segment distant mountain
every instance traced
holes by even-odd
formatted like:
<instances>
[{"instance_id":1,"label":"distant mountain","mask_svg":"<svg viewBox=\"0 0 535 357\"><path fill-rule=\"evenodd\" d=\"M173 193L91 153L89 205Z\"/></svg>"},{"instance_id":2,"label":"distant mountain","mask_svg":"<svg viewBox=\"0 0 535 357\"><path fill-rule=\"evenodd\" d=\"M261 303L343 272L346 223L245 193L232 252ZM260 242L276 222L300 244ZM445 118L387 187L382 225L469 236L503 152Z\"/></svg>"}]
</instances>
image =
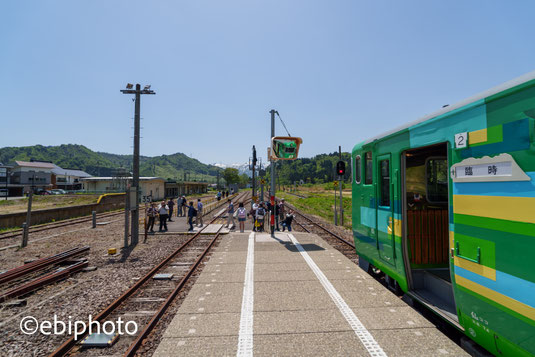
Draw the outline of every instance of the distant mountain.
<instances>
[{"instance_id":1,"label":"distant mountain","mask_svg":"<svg viewBox=\"0 0 535 357\"><path fill-rule=\"evenodd\" d=\"M236 163L229 165L224 164L220 163L216 163L213 165L223 169L228 167L237 169L238 170L240 175L242 174L246 174L250 177L252 176L252 172L249 168L249 163L245 163L241 164L240 163Z\"/></svg>"},{"instance_id":2,"label":"distant mountain","mask_svg":"<svg viewBox=\"0 0 535 357\"><path fill-rule=\"evenodd\" d=\"M24 147L10 147L0 148L0 162L7 163L12 163L16 160L28 161L32 159L37 160L50 161L64 168L73 168L83 170L94 176L112 176L115 169L123 168L131 172L132 160L132 155L122 155L100 152L95 152L82 145L67 144L58 146L45 146L39 145ZM177 153L170 155L163 155L154 157L140 156L140 176L156 176L164 178L187 180L207 181L214 182L220 168L202 163L181 153Z\"/></svg>"}]
</instances>

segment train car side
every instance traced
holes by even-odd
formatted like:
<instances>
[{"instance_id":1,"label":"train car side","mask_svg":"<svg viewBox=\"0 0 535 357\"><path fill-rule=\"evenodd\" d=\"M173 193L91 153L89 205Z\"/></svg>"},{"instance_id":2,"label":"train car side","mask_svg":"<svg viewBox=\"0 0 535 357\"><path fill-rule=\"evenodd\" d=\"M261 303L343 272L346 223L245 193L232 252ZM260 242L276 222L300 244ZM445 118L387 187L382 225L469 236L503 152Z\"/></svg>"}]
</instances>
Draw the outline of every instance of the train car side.
<instances>
[{"instance_id":1,"label":"train car side","mask_svg":"<svg viewBox=\"0 0 535 357\"><path fill-rule=\"evenodd\" d=\"M535 121L535 72L502 86L383 136L356 145L352 152L353 178L353 230L356 249L364 269L369 264L383 271L395 286L422 302L492 353L500 355L535 355L535 209L535 146L534 141Z\"/></svg>"}]
</instances>

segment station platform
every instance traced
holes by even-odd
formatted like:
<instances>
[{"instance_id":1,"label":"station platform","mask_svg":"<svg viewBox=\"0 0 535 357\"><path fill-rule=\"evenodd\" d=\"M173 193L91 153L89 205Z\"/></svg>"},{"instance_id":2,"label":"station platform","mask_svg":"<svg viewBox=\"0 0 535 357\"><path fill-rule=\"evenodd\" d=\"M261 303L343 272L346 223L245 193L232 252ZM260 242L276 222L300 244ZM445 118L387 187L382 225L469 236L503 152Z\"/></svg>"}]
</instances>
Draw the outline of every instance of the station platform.
<instances>
[{"instance_id":1,"label":"station platform","mask_svg":"<svg viewBox=\"0 0 535 357\"><path fill-rule=\"evenodd\" d=\"M224 236L168 327L155 353L158 357L183 355L192 356L250 356L254 355L299 356L463 356L468 354L434 327L431 323L317 235L297 232L289 233L277 232L274 239L267 233L231 233Z\"/></svg>"},{"instance_id":2,"label":"station platform","mask_svg":"<svg viewBox=\"0 0 535 357\"><path fill-rule=\"evenodd\" d=\"M213 201L205 205L205 212L210 212L207 216L203 217L203 227L198 227L195 223L195 219L193 219L193 231L189 231L188 217L180 216L176 216L176 210L171 218L172 221L166 223L168 230L165 232L159 232L160 221L157 219L154 225L154 234L194 234L202 230L206 234L215 234L221 225L226 226L227 219L227 215L225 212L227 208L226 199L225 202ZM238 220L235 211L234 220L236 227L231 226L231 230L225 227L221 229L220 233L225 234L235 230L239 231ZM212 218L210 217L221 215L221 218L217 219L213 224L207 227ZM247 218L245 229L252 229L251 219ZM236 211L237 210L239 202L235 200L235 197L232 197ZM217 205L221 205L218 208Z\"/></svg>"},{"instance_id":3,"label":"station platform","mask_svg":"<svg viewBox=\"0 0 535 357\"><path fill-rule=\"evenodd\" d=\"M213 224L208 224L212 218L203 218L203 227L200 227L195 224L195 220L193 220L193 231L189 231L189 226L187 217L173 217L171 222L167 222L168 232L158 232L159 222L156 222L154 228L156 235L161 234L193 234L201 231L206 234L215 234L221 226L226 226L226 217L219 219ZM223 227L220 232L224 234L231 231L227 228ZM237 219L235 219L236 225L237 223Z\"/></svg>"}]
</instances>

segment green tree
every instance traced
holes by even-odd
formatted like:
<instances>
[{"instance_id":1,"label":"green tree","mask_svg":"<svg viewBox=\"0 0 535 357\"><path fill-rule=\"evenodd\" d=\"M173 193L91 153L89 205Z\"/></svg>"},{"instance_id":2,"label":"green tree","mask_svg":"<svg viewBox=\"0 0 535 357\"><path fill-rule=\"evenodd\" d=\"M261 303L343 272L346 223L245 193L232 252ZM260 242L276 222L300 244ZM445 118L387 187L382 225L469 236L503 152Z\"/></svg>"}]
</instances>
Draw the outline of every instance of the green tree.
<instances>
[{"instance_id":1,"label":"green tree","mask_svg":"<svg viewBox=\"0 0 535 357\"><path fill-rule=\"evenodd\" d=\"M239 187L242 188L246 188L249 183L251 179L250 179L248 175L244 173L240 175Z\"/></svg>"},{"instance_id":2,"label":"green tree","mask_svg":"<svg viewBox=\"0 0 535 357\"><path fill-rule=\"evenodd\" d=\"M222 176L227 183L228 184L236 184L240 182L240 178L238 169L233 168L225 168L223 172Z\"/></svg>"}]
</instances>

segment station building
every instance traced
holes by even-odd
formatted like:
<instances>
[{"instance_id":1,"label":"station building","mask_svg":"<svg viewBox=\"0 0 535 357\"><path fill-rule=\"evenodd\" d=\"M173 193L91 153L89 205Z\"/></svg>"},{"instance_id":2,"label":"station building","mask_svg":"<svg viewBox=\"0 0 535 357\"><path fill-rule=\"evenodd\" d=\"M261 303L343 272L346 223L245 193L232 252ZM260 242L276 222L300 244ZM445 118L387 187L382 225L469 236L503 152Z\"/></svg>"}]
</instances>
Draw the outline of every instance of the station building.
<instances>
[{"instance_id":1,"label":"station building","mask_svg":"<svg viewBox=\"0 0 535 357\"><path fill-rule=\"evenodd\" d=\"M15 161L13 165L8 166L4 166L7 170L5 180L6 178L6 188L9 196L21 196L29 192L33 188L34 191L41 190L47 190L52 188L51 180L52 170L55 166L54 163L37 161Z\"/></svg>"},{"instance_id":2,"label":"station building","mask_svg":"<svg viewBox=\"0 0 535 357\"><path fill-rule=\"evenodd\" d=\"M86 178L82 178L83 188L87 193L101 193L120 192L124 192L128 186L132 185L132 177L90 177ZM158 177L140 177L141 196L152 196L152 200L159 200L165 198L165 179Z\"/></svg>"},{"instance_id":3,"label":"station building","mask_svg":"<svg viewBox=\"0 0 535 357\"><path fill-rule=\"evenodd\" d=\"M53 188L62 189L69 191L74 190L82 190L82 183L81 179L91 177L91 175L81 170L71 169L65 169L55 165L55 169L52 169L51 179L51 183L53 186Z\"/></svg>"},{"instance_id":4,"label":"station building","mask_svg":"<svg viewBox=\"0 0 535 357\"><path fill-rule=\"evenodd\" d=\"M82 170L68 169L62 168L50 162L42 161L32 160L30 161L16 161L12 164L8 165L0 165L0 196L22 196L28 193L33 189L34 193L42 190L61 189L69 191L78 190L82 189L82 185L81 178L87 178L92 176Z\"/></svg>"},{"instance_id":5,"label":"station building","mask_svg":"<svg viewBox=\"0 0 535 357\"><path fill-rule=\"evenodd\" d=\"M206 193L208 188L208 183L204 182L186 181L179 181L169 180L165 182L165 193L166 197L177 197L180 195L188 195L195 194Z\"/></svg>"}]
</instances>

